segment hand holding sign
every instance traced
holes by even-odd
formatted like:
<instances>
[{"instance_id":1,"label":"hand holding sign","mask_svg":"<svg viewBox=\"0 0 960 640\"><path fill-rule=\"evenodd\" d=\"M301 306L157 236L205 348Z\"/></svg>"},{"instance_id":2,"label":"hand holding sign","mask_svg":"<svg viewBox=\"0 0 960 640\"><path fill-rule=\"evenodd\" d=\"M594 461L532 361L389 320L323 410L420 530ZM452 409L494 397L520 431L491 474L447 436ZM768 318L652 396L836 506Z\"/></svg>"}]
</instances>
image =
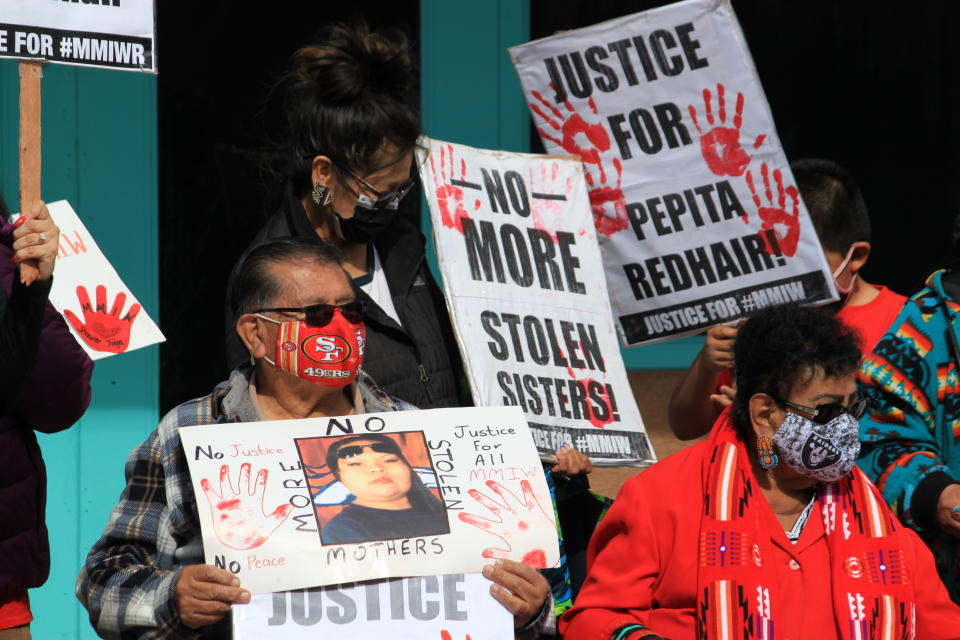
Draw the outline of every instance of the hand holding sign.
<instances>
[{"instance_id":1,"label":"hand holding sign","mask_svg":"<svg viewBox=\"0 0 960 640\"><path fill-rule=\"evenodd\" d=\"M220 492L213 490L209 481L205 478L201 480L201 485L212 512L214 533L223 544L233 549L245 550L255 548L263 544L270 536L288 517L293 507L289 504L280 505L270 514L266 513L263 506L268 471L264 468L259 471L252 490L250 484L251 464L241 464L238 489L234 489L229 476L230 469L228 465L222 465L220 471Z\"/></svg>"},{"instance_id":2,"label":"hand holding sign","mask_svg":"<svg viewBox=\"0 0 960 640\"><path fill-rule=\"evenodd\" d=\"M108 314L106 310L106 288L99 284L96 289L96 309L92 308L86 288L82 285L77 287L77 295L84 317L83 323L70 309L64 310L64 314L74 329L93 350L120 353L126 350L129 344L130 334L133 322L141 310L140 304L133 303L124 317L120 317L126 298L125 293L120 292L116 295L112 309Z\"/></svg>"},{"instance_id":3,"label":"hand holding sign","mask_svg":"<svg viewBox=\"0 0 960 640\"><path fill-rule=\"evenodd\" d=\"M522 563L500 558L495 565L486 565L482 571L484 577L494 582L490 589L490 594L514 616L514 629L520 629L530 624L540 613L546 601L550 587L545 578L533 568Z\"/></svg>"},{"instance_id":4,"label":"hand holding sign","mask_svg":"<svg viewBox=\"0 0 960 640\"><path fill-rule=\"evenodd\" d=\"M21 281L28 285L35 281L47 281L52 275L58 251L60 229L54 223L44 202L37 201L14 223L13 240L14 260L21 264ZM33 267L28 269L23 267Z\"/></svg>"},{"instance_id":5,"label":"hand holding sign","mask_svg":"<svg viewBox=\"0 0 960 640\"><path fill-rule=\"evenodd\" d=\"M482 555L486 558L498 558L521 557L523 563L537 569L553 567L559 563L559 552L558 547L549 548L550 557L533 535L535 522L545 520L555 527L553 520L546 514L533 493L530 483L526 479L520 482L523 498L522 502L511 492L495 481L489 479L485 485L501 498L501 503L474 489L469 489L468 494L489 510L498 520L492 520L468 513L459 513L461 520L501 538L506 548L487 548Z\"/></svg>"},{"instance_id":6,"label":"hand holding sign","mask_svg":"<svg viewBox=\"0 0 960 640\"><path fill-rule=\"evenodd\" d=\"M600 233L610 235L626 228L628 224L625 198L621 188L622 178L622 164L619 158L608 153L611 149L611 140L599 117L597 105L592 97L588 99L589 108L597 118L595 122L589 122L577 112L568 100L563 103L567 111L566 115L553 105L537 91L532 91L533 95L541 104L531 103L531 108L542 122L537 128L542 136L560 146L569 153L580 156L584 169L595 226ZM612 155L610 162L614 173L608 173L605 164L607 155ZM545 112L541 106L546 108L550 113Z\"/></svg>"},{"instance_id":7,"label":"hand holding sign","mask_svg":"<svg viewBox=\"0 0 960 640\"><path fill-rule=\"evenodd\" d=\"M760 168L768 206L764 207L757 192L751 171L747 171L745 178L762 222L762 229L774 232L779 248L772 246L771 238L765 233L759 234L764 242L766 251L771 255L784 255L791 258L796 253L800 237L799 192L793 184L784 188L782 173L779 169L773 170L773 177L777 187L777 198L775 203L770 180L769 166L765 162ZM786 195L789 195L792 201L792 211L787 213Z\"/></svg>"},{"instance_id":8,"label":"hand holding sign","mask_svg":"<svg viewBox=\"0 0 960 640\"><path fill-rule=\"evenodd\" d=\"M217 622L226 616L232 603L245 603L250 601L251 595L248 591L240 588L240 580L228 571L204 564L185 566L177 578L174 590L174 600L180 620L184 625L192 629L197 629Z\"/></svg>"},{"instance_id":9,"label":"hand holding sign","mask_svg":"<svg viewBox=\"0 0 960 640\"><path fill-rule=\"evenodd\" d=\"M715 121L712 106L712 94L706 87L703 92L706 120L712 128L705 133L701 129L695 108L690 104L688 110L694 125L701 137L701 151L706 162L711 171L718 175L741 176L749 163L750 157L740 144L740 134L744 104L744 95L738 92L732 127L726 126L725 88L723 84L717 83L717 95L718 117ZM765 135L759 135L752 146L757 149L762 145Z\"/></svg>"}]
</instances>

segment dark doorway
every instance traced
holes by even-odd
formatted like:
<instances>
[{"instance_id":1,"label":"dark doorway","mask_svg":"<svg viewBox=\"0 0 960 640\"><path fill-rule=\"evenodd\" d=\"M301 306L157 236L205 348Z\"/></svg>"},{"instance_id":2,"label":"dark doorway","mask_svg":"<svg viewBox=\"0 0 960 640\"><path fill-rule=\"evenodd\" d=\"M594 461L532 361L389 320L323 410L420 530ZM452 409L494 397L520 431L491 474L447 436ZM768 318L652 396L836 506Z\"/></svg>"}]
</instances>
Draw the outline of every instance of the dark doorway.
<instances>
[{"instance_id":1,"label":"dark doorway","mask_svg":"<svg viewBox=\"0 0 960 640\"><path fill-rule=\"evenodd\" d=\"M190 398L209 393L213 386L227 376L224 352L224 300L227 277L234 262L272 212L278 190L262 150L279 136L279 102L270 90L295 50L306 44L323 24L362 17L373 27L395 27L403 30L417 43L420 5L417 0L364 0L347 4L299 0L268 3L240 3L221 0L208 2L157 2L160 73L158 79L160 190L160 324L169 341L161 346L161 410L165 411Z\"/></svg>"}]
</instances>

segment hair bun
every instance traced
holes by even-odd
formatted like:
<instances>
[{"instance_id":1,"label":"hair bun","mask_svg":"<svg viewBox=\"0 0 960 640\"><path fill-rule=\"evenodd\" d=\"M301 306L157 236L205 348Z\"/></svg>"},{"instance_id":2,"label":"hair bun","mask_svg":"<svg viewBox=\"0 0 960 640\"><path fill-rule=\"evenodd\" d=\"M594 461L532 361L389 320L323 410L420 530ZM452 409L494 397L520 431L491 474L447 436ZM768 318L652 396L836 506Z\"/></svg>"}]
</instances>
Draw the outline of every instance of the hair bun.
<instances>
[{"instance_id":1,"label":"hair bun","mask_svg":"<svg viewBox=\"0 0 960 640\"><path fill-rule=\"evenodd\" d=\"M413 73L413 63L406 37L398 31L371 32L365 23L354 27L338 24L326 27L320 33L316 43L300 49L294 55L291 73L293 84L322 103L333 104L359 100L372 93L387 95L402 101L410 90Z\"/></svg>"}]
</instances>

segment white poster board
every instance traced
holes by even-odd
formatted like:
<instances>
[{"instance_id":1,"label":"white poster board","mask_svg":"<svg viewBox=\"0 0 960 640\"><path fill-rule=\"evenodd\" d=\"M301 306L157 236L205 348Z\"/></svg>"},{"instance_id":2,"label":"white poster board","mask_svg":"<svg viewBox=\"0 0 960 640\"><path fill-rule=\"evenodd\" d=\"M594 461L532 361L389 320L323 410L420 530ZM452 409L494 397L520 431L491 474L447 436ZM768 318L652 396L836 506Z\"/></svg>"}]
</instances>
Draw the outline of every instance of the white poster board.
<instances>
[{"instance_id":1,"label":"white poster board","mask_svg":"<svg viewBox=\"0 0 960 640\"><path fill-rule=\"evenodd\" d=\"M514 47L510 51L536 126L548 152L578 155L583 161L612 304L623 344L630 346L699 332L707 327L738 319L761 307L782 302L814 303L837 299L834 283L811 222L797 191L744 37L728 0L689 0Z\"/></svg>"},{"instance_id":2,"label":"white poster board","mask_svg":"<svg viewBox=\"0 0 960 640\"><path fill-rule=\"evenodd\" d=\"M63 315L78 342L94 360L134 350L164 341L164 336L154 322L142 308L138 300L119 276L68 202L64 200L47 204L52 219L60 229L59 249L52 287L49 297L51 304Z\"/></svg>"},{"instance_id":3,"label":"white poster board","mask_svg":"<svg viewBox=\"0 0 960 640\"><path fill-rule=\"evenodd\" d=\"M447 300L476 406L514 405L524 409L540 455L549 456L567 442L599 464L627 465L653 462L655 458L630 387L616 337L581 164L575 158L489 151L423 138L420 165L432 219L436 248Z\"/></svg>"},{"instance_id":4,"label":"white poster board","mask_svg":"<svg viewBox=\"0 0 960 640\"><path fill-rule=\"evenodd\" d=\"M524 417L517 407L495 407L393 412L336 418L197 426L179 429L197 499L206 562L233 571L254 594L380 578L478 572L494 558L508 558L541 568L559 565L559 549L551 496ZM416 510L402 510L394 499L398 491ZM368 508L373 501L388 508Z\"/></svg>"},{"instance_id":5,"label":"white poster board","mask_svg":"<svg viewBox=\"0 0 960 640\"><path fill-rule=\"evenodd\" d=\"M0 16L0 58L37 59L48 62L157 73L156 58L154 0L3 0Z\"/></svg>"},{"instance_id":6,"label":"white poster board","mask_svg":"<svg viewBox=\"0 0 960 640\"><path fill-rule=\"evenodd\" d=\"M233 640L290 640L349 637L353 640L424 640L507 640L513 637L513 616L488 593L491 583L480 574L447 574L449 575L402 578L357 584L337 585L254 596L249 604L233 606Z\"/></svg>"}]
</instances>

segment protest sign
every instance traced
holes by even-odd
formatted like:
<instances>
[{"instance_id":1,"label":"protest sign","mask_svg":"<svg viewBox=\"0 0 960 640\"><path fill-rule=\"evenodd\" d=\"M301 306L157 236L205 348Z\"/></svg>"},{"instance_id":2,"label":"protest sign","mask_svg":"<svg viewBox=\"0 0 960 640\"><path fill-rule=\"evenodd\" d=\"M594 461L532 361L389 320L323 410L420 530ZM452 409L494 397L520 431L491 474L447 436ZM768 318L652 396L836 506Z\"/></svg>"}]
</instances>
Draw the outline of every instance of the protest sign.
<instances>
[{"instance_id":1,"label":"protest sign","mask_svg":"<svg viewBox=\"0 0 960 640\"><path fill-rule=\"evenodd\" d=\"M396 640L466 640L502 640L513 637L513 617L489 594L490 582L478 574L450 574L439 576L413 577L281 592L254 596L249 604L233 606L233 640L295 640L322 637L337 638L348 632L352 640L379 640L386 637Z\"/></svg>"},{"instance_id":2,"label":"protest sign","mask_svg":"<svg viewBox=\"0 0 960 640\"><path fill-rule=\"evenodd\" d=\"M91 235L67 201L57 201L48 205L51 218L60 229L59 248L56 273L49 296L50 302L66 319L78 342L94 360L145 347L166 340L158 327L142 308L138 300L120 278Z\"/></svg>"},{"instance_id":3,"label":"protest sign","mask_svg":"<svg viewBox=\"0 0 960 640\"><path fill-rule=\"evenodd\" d=\"M512 407L393 412L332 418L185 427L179 430L198 504L206 562L233 571L254 594L379 578L477 572L492 558L509 558L538 568L558 566L559 552L551 497L523 415Z\"/></svg>"},{"instance_id":4,"label":"protest sign","mask_svg":"<svg viewBox=\"0 0 960 640\"><path fill-rule=\"evenodd\" d=\"M563 443L570 443L597 463L623 465L653 461L653 454L630 387L618 347L580 162L573 158L488 151L424 138L420 164L432 218L435 241L445 292L476 406L516 405L524 409L539 453L551 456Z\"/></svg>"},{"instance_id":5,"label":"protest sign","mask_svg":"<svg viewBox=\"0 0 960 640\"><path fill-rule=\"evenodd\" d=\"M3 12L0 18L0 58L34 59L49 62L156 73L154 1L148 0L4 0Z\"/></svg>"},{"instance_id":6,"label":"protest sign","mask_svg":"<svg viewBox=\"0 0 960 640\"><path fill-rule=\"evenodd\" d=\"M782 302L814 303L837 299L834 283L811 222L793 179L741 30L728 0L690 0L514 47L510 50L537 128L548 152L577 154L583 162L609 290L622 341L629 346L699 332L712 325L733 321L759 308Z\"/></svg>"}]
</instances>

